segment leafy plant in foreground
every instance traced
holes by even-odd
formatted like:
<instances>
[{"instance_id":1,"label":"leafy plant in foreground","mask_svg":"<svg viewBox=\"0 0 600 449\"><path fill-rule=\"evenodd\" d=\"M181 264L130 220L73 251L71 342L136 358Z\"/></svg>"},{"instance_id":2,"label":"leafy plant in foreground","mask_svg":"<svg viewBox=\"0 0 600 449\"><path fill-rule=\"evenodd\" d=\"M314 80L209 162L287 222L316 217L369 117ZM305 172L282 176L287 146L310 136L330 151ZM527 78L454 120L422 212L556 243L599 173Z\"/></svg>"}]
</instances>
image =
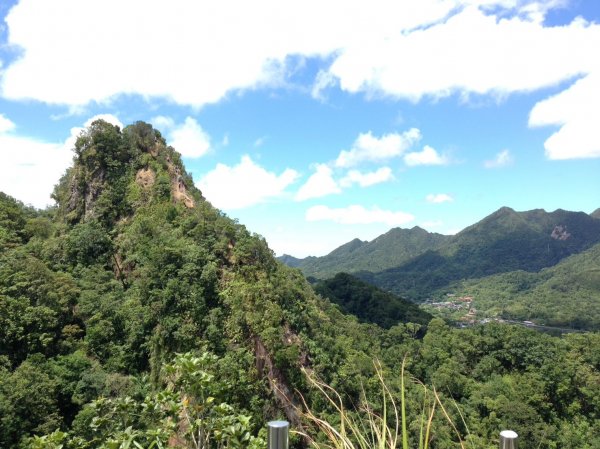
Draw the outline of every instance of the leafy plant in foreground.
<instances>
[{"instance_id":1,"label":"leafy plant in foreground","mask_svg":"<svg viewBox=\"0 0 600 449\"><path fill-rule=\"evenodd\" d=\"M177 355L172 363L164 366L164 387L158 391L148 394L142 399L127 396L114 399L100 398L90 404L78 417L79 421L75 427L81 429L79 433L68 434L59 430L41 437L35 436L28 440L25 446L29 449L86 449L90 448L107 449L160 449L168 447L191 449L254 449L265 448L264 440L251 435L251 417L236 412L232 406L219 400L223 393L215 376L216 356L207 352L197 355L189 353Z\"/></svg>"}]
</instances>

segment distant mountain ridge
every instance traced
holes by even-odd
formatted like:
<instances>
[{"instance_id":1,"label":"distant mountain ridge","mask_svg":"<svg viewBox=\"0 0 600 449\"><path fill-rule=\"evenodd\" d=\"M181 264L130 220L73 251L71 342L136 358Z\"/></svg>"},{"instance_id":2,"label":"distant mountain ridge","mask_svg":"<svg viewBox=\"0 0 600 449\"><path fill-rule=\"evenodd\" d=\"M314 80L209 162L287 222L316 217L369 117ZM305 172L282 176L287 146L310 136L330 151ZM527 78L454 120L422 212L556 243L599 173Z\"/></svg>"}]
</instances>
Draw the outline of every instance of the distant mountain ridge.
<instances>
[{"instance_id":1,"label":"distant mountain ridge","mask_svg":"<svg viewBox=\"0 0 600 449\"><path fill-rule=\"evenodd\" d=\"M442 288L457 280L479 278L494 274L520 270L534 272L554 265L570 255L580 253L600 241L600 221L591 214L561 210L547 212L541 209L519 212L504 206L475 224L468 227L454 236L443 236L429 233L421 228L414 228L410 230L394 229L372 241L363 245L352 244L356 248L351 252L340 250L350 244L344 245L323 258L308 258L300 261L297 266L305 275L326 278L338 272L346 271L372 284L401 296L417 300L425 299L432 291ZM395 254L395 248L406 248L401 254ZM345 258L337 257L341 252ZM407 248L415 250L412 254Z\"/></svg>"},{"instance_id":2,"label":"distant mountain ridge","mask_svg":"<svg viewBox=\"0 0 600 449\"><path fill-rule=\"evenodd\" d=\"M380 271L397 266L427 251L437 249L451 237L440 234L431 233L417 226L410 229L395 228L369 242L355 239L337 248L327 255L322 257L315 257L311 256L304 259L298 259L288 255L281 256L279 260L287 265L301 269L306 276L311 276L321 279L329 278L340 272Z\"/></svg>"}]
</instances>

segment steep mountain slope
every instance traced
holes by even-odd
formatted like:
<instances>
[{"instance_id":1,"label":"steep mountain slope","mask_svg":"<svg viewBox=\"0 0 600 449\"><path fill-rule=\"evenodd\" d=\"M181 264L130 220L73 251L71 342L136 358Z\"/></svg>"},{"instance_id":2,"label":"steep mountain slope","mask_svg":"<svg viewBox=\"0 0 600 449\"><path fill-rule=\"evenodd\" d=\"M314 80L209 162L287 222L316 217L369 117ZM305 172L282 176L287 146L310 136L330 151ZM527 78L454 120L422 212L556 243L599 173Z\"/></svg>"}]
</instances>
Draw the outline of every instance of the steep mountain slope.
<instances>
[{"instance_id":1,"label":"steep mountain slope","mask_svg":"<svg viewBox=\"0 0 600 449\"><path fill-rule=\"evenodd\" d=\"M600 329L600 243L583 252L564 259L555 266L536 272L517 271L499 274L474 280L468 280L452 284L449 289L459 295L468 295L474 297L474 306L482 316L496 316L508 319L535 321L537 324L578 329Z\"/></svg>"},{"instance_id":2,"label":"steep mountain slope","mask_svg":"<svg viewBox=\"0 0 600 449\"><path fill-rule=\"evenodd\" d=\"M420 309L417 305L392 294L385 292L346 273L339 273L332 278L314 285L315 291L339 306L345 312L357 316L360 321L374 323L385 328L389 328L399 323L406 322L426 324L434 317Z\"/></svg>"},{"instance_id":3,"label":"steep mountain slope","mask_svg":"<svg viewBox=\"0 0 600 449\"><path fill-rule=\"evenodd\" d=\"M224 400L258 419L256 425L273 416L284 416L300 429L295 391L304 384L301 367L309 367L316 375L326 370L330 381L339 364L353 363L347 347L338 345L335 354L331 350L335 337L359 325L322 301L298 272L278 263L266 242L212 207L195 188L178 155L150 125L140 122L122 129L98 119L76 141L74 162L53 192L59 206L45 212L32 211L6 195L0 195L0 411L0 447L14 447L31 432L42 433L68 427L79 418L88 427L89 410L81 407L99 396L119 397L134 394L137 387L130 376L148 375L155 383L164 377L161 367L178 353L205 348L221 358L221 381L241 387ZM364 342L349 336L354 351L366 357ZM35 397L39 405L30 404L28 397Z\"/></svg>"},{"instance_id":4,"label":"steep mountain slope","mask_svg":"<svg viewBox=\"0 0 600 449\"><path fill-rule=\"evenodd\" d=\"M308 257L304 259L289 260L289 256L280 258L282 262L301 269L306 276L311 276L321 279L329 278L340 272L349 272L367 271L376 272L400 265L426 251L438 248L450 238L440 234L430 233L419 227L408 229L394 228L370 242L365 242L355 239L341 246L324 257Z\"/></svg>"},{"instance_id":5,"label":"steep mountain slope","mask_svg":"<svg viewBox=\"0 0 600 449\"><path fill-rule=\"evenodd\" d=\"M597 209L589 215L593 217L593 218L600 219L600 208Z\"/></svg>"},{"instance_id":6,"label":"steep mountain slope","mask_svg":"<svg viewBox=\"0 0 600 449\"><path fill-rule=\"evenodd\" d=\"M542 210L534 210L526 212L517 212L505 207L462 231L437 250L427 252L397 267L377 272L360 272L357 276L383 289L415 299L423 299L433 291L448 285L453 281L461 279L478 278L493 274L517 270L536 271L554 265L567 256L581 252L600 241L600 222L584 213L559 210L549 213Z\"/></svg>"}]
</instances>

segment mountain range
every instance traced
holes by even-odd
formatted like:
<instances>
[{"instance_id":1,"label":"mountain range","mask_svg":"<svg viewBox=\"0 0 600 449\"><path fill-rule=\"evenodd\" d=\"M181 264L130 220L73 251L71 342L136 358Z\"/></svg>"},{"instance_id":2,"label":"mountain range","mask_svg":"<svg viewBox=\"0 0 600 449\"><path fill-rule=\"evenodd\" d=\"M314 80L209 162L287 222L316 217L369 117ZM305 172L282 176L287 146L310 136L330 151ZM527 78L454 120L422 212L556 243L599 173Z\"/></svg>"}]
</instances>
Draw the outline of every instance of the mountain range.
<instances>
[{"instance_id":1,"label":"mountain range","mask_svg":"<svg viewBox=\"0 0 600 449\"><path fill-rule=\"evenodd\" d=\"M382 289L417 302L458 290L468 293L472 291L488 291L486 307L508 317L537 318L553 324L578 323L572 314L556 310L556 306L543 306L548 301L557 301L568 308L564 302L545 294L536 307L529 306L540 313L522 313L523 302L531 303L536 295L533 285L538 285L541 281L532 282L530 288L520 289L520 294L514 297L511 308L503 308L489 300L491 285L505 284L508 279L535 278L540 271L564 262L560 269L544 271L540 279L551 279L554 284L565 283L564 291L581 290L579 282L569 283L577 279L586 279L592 308L600 306L600 289L593 280L595 275L593 269L583 272L583 266L594 265L575 262L580 254L582 259L593 258L586 252L600 243L600 209L590 214L560 210L548 212L541 209L519 212L505 206L452 237L430 233L420 228L405 229L395 228L368 243L356 239L336 249L326 256L297 259L284 255L280 260L300 269L309 278L326 279L340 272L346 272ZM584 319L586 327L595 328L595 320ZM571 255L574 261L567 262ZM516 287L506 291L514 291Z\"/></svg>"}]
</instances>

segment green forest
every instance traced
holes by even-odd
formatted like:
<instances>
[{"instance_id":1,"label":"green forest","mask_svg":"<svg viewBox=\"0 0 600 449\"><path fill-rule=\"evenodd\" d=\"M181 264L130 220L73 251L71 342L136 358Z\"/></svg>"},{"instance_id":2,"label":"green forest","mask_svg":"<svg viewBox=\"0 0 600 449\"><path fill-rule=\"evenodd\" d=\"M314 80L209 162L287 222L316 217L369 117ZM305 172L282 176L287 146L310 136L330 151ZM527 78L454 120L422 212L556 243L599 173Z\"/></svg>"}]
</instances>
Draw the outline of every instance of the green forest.
<instances>
[{"instance_id":1,"label":"green forest","mask_svg":"<svg viewBox=\"0 0 600 449\"><path fill-rule=\"evenodd\" d=\"M455 321L465 317L465 312L452 307L441 308L429 307L431 303L452 302L451 297L471 297L475 301L471 304L478 320L493 319L532 321L541 325L576 330L600 330L600 222L597 211L591 214L561 210L549 212L539 209L521 213L504 207L453 236L444 236L426 231L417 227L410 229L395 228L369 242L363 242L356 239L336 249L326 256L296 259L288 255L279 258L283 263L298 268L310 279L330 279L338 272L346 272L381 289L416 303L425 304L425 308L437 315Z\"/></svg>"},{"instance_id":2,"label":"green forest","mask_svg":"<svg viewBox=\"0 0 600 449\"><path fill-rule=\"evenodd\" d=\"M37 211L0 192L0 447L4 449L265 448L265 422L276 418L291 421L293 447L331 447L312 416L338 427L341 422L339 407L354 421L377 415L392 430L399 420L389 409L391 401L405 412L398 448L497 448L500 430L515 429L524 448L589 449L600 448L600 333L575 333L558 337L496 322L461 330L349 277L312 287L300 271L278 262L265 240L213 207L195 187L177 153L152 126L139 121L122 129L98 119L82 132L75 144L73 162L54 190L55 207ZM358 441L361 435L349 431L350 440ZM369 315L357 313L367 306Z\"/></svg>"}]
</instances>

